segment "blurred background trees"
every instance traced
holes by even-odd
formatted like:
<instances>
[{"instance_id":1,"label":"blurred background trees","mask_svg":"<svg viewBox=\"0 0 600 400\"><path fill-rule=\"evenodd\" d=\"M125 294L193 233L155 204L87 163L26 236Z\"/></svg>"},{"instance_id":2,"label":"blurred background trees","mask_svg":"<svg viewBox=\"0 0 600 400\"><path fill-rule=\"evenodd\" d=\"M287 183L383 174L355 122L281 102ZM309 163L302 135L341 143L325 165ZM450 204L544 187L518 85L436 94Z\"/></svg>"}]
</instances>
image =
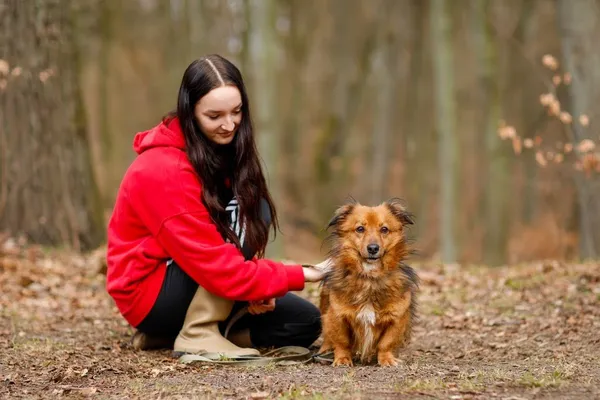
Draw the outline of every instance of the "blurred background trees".
<instances>
[{"instance_id":1,"label":"blurred background trees","mask_svg":"<svg viewBox=\"0 0 600 400\"><path fill-rule=\"evenodd\" d=\"M109 215L121 177L135 155L132 149L133 134L156 124L174 106L182 73L192 60L208 53L220 53L236 63L247 80L257 129L257 139L282 220L282 236L269 255L305 259L318 255L324 227L333 210L350 196L365 204L376 204L390 197L402 197L417 219L411 234L422 257L452 262L499 264L546 258L598 257L600 248L600 190L596 124L600 91L599 0L132 0L124 2L116 0L41 0L36 2L5 0L0 5L0 229L46 243L93 247L102 243L104 223L97 223L100 207Z\"/></svg>"},{"instance_id":2,"label":"blurred background trees","mask_svg":"<svg viewBox=\"0 0 600 400\"><path fill-rule=\"evenodd\" d=\"M94 175L87 132L88 128L79 79L81 65L76 20L78 14L68 1L9 1L3 3L0 12L0 228L26 234L34 242L69 245L76 248L88 248L99 245L104 235L103 206Z\"/></svg>"}]
</instances>

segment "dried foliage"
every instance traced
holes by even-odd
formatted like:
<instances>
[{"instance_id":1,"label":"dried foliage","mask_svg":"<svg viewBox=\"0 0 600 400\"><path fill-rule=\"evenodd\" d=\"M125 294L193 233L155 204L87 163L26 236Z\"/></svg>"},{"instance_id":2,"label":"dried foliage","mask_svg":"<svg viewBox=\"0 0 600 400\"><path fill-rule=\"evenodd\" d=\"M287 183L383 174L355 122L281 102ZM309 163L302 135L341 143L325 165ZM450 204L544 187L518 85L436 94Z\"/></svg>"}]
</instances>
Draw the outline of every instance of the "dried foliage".
<instances>
[{"instance_id":1,"label":"dried foliage","mask_svg":"<svg viewBox=\"0 0 600 400\"><path fill-rule=\"evenodd\" d=\"M600 327L600 264L565 264L551 261L498 269L450 265L413 265L421 276L420 317L412 343L402 354L400 367L388 369L365 365L350 369L311 364L303 366L236 368L182 365L170 358L168 351L134 352L128 344L132 330L124 323L104 289L103 261L104 249L84 255L29 246L24 241L4 236L0 242L0 397L13 399L70 397L113 398L334 398L347 399L403 396L413 398L429 397L463 399L506 398L594 398L600 396L600 373L597 367L600 350L597 332ZM315 302L319 286L311 285L302 294Z\"/></svg>"},{"instance_id":2,"label":"dried foliage","mask_svg":"<svg viewBox=\"0 0 600 400\"><path fill-rule=\"evenodd\" d=\"M508 125L501 119L497 133L502 140L512 140L514 154L520 155L522 151L521 141L525 144L524 148L532 150L537 164L541 167L546 167L551 162L561 165L569 153L572 169L583 172L585 176L589 178L594 174L600 173L600 152L596 152L596 143L593 139L587 138L575 143L568 141L564 143L545 142L540 136L536 136L535 141L528 138L524 139L518 134L514 126ZM572 79L568 72L562 75L558 74L553 75L552 80L553 85L552 90L539 96L539 102L547 111L548 116L554 118L565 126L565 131L570 132L570 125L577 123L584 128L588 128L591 119L585 114L579 115L574 122L573 116L568 112L561 109L561 104L556 95L557 88L562 84L569 85ZM554 72L558 71L560 67L559 63L553 55L547 54L542 57L542 65ZM567 138L573 138L573 134L568 134ZM549 152L549 148L554 149Z\"/></svg>"}]
</instances>

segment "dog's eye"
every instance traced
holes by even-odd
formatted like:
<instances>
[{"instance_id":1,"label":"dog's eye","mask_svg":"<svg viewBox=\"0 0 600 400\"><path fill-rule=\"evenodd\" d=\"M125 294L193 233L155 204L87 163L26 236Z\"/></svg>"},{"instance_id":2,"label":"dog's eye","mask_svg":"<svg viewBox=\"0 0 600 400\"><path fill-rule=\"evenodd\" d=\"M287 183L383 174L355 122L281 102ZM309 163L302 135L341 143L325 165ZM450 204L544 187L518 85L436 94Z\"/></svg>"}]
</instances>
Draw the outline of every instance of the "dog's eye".
<instances>
[{"instance_id":1,"label":"dog's eye","mask_svg":"<svg viewBox=\"0 0 600 400\"><path fill-rule=\"evenodd\" d=\"M355 229L357 233L363 233L365 230L366 229L362 226L359 226Z\"/></svg>"},{"instance_id":2,"label":"dog's eye","mask_svg":"<svg viewBox=\"0 0 600 400\"><path fill-rule=\"evenodd\" d=\"M386 234L389 232L389 228L388 228L384 226L384 228L383 226L380 230L381 233Z\"/></svg>"}]
</instances>

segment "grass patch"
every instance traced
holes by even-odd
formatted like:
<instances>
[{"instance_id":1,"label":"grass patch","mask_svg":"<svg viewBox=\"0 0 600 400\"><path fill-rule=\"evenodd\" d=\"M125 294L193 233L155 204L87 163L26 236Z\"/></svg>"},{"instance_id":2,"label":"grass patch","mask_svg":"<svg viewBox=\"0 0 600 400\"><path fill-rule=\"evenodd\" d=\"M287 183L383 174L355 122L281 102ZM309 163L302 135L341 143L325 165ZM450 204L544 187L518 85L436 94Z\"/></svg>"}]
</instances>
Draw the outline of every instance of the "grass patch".
<instances>
[{"instance_id":1,"label":"grass patch","mask_svg":"<svg viewBox=\"0 0 600 400\"><path fill-rule=\"evenodd\" d=\"M489 302L488 306L495 309L502 314L513 312L518 302L518 299L507 297L500 297Z\"/></svg>"},{"instance_id":2,"label":"grass patch","mask_svg":"<svg viewBox=\"0 0 600 400\"><path fill-rule=\"evenodd\" d=\"M298 386L298 387L294 385L288 392L283 394L279 399L290 400L324 400L325 398L323 394L319 393L310 393L310 390L306 387L302 386Z\"/></svg>"},{"instance_id":3,"label":"grass patch","mask_svg":"<svg viewBox=\"0 0 600 400\"><path fill-rule=\"evenodd\" d=\"M552 387L556 387L565 382L567 378L566 374L562 371L557 369L554 371L537 376L531 373L532 372L527 372L520 377L519 384L527 387L542 388Z\"/></svg>"},{"instance_id":4,"label":"grass patch","mask_svg":"<svg viewBox=\"0 0 600 400\"><path fill-rule=\"evenodd\" d=\"M12 346L14 350L19 351L49 352L52 353L62 350L68 350L70 346L66 343L54 340L50 338L36 337L20 337L17 335L13 336Z\"/></svg>"},{"instance_id":5,"label":"grass patch","mask_svg":"<svg viewBox=\"0 0 600 400\"><path fill-rule=\"evenodd\" d=\"M508 278L505 283L505 286L513 290L517 291L521 291L529 289L533 289L541 286L545 281L545 276L539 274L526 277L518 277Z\"/></svg>"},{"instance_id":6,"label":"grass patch","mask_svg":"<svg viewBox=\"0 0 600 400\"><path fill-rule=\"evenodd\" d=\"M447 307L444 307L440 305L434 304L427 310L427 313L430 314L437 316L441 316L445 315L445 314Z\"/></svg>"},{"instance_id":7,"label":"grass patch","mask_svg":"<svg viewBox=\"0 0 600 400\"><path fill-rule=\"evenodd\" d=\"M395 390L405 390L407 389L413 391L430 391L443 390L447 388L447 386L441 378L437 377L427 378L408 380L402 383L397 384Z\"/></svg>"}]
</instances>

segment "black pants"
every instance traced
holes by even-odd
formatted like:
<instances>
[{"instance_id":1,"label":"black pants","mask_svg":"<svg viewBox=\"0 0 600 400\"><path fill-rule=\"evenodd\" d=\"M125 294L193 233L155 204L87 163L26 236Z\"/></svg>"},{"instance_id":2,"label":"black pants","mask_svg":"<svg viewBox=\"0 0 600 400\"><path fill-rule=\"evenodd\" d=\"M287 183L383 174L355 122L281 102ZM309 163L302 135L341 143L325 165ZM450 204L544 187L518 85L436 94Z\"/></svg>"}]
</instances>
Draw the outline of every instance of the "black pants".
<instances>
[{"instance_id":1,"label":"black pants","mask_svg":"<svg viewBox=\"0 0 600 400\"><path fill-rule=\"evenodd\" d=\"M273 311L258 315L247 314L233 325L232 331L240 329L248 329L253 347L279 347L293 345L307 347L311 345L321 333L321 316L318 308L308 301L292 293L288 293L282 297L276 299L276 305ZM137 328L141 332L158 336L175 338L183 326L187 310L199 285L181 269L175 262L171 262L167 269L166 275L156 302L150 312ZM230 319L236 312L248 303L236 301L229 318L219 324L222 334ZM255 252L243 245L242 251L246 259L251 259ZM264 202L261 212L263 219L268 220L268 204Z\"/></svg>"}]
</instances>

